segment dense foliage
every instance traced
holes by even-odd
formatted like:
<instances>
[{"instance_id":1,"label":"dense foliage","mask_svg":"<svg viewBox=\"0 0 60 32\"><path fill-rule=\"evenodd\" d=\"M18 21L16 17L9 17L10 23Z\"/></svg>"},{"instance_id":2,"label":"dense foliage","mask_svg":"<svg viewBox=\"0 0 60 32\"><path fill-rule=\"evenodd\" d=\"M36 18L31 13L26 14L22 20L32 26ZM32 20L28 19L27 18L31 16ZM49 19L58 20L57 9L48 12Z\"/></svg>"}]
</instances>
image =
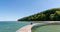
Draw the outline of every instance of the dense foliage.
<instances>
[{"instance_id":1,"label":"dense foliage","mask_svg":"<svg viewBox=\"0 0 60 32\"><path fill-rule=\"evenodd\" d=\"M60 8L52 8L54 9L49 9L45 11L39 13L26 17L24 17L20 19L17 20L20 21L60 21Z\"/></svg>"}]
</instances>

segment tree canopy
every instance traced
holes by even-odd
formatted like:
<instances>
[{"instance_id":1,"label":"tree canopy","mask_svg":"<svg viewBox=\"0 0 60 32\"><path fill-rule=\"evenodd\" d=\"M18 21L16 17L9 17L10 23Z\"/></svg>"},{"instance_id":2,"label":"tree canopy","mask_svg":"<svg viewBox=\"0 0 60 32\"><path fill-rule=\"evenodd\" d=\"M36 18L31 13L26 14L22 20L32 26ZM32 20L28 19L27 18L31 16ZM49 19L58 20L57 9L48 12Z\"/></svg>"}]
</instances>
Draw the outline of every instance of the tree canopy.
<instances>
[{"instance_id":1,"label":"tree canopy","mask_svg":"<svg viewBox=\"0 0 60 32\"><path fill-rule=\"evenodd\" d=\"M49 9L44 11L30 16L24 17L20 19L17 20L20 21L60 21L60 8L52 8L54 9Z\"/></svg>"}]
</instances>

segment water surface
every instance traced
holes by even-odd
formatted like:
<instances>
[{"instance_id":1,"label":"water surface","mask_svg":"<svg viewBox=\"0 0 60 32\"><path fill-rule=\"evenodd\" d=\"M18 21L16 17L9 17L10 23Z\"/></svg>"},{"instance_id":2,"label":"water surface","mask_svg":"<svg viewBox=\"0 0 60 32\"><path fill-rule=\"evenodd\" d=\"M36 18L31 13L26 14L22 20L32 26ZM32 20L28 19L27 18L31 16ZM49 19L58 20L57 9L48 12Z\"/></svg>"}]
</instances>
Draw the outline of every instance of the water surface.
<instances>
[{"instance_id":1,"label":"water surface","mask_svg":"<svg viewBox=\"0 0 60 32\"><path fill-rule=\"evenodd\" d=\"M0 32L15 32L22 27L29 24L31 22L24 22L12 21L0 21Z\"/></svg>"},{"instance_id":2,"label":"water surface","mask_svg":"<svg viewBox=\"0 0 60 32\"><path fill-rule=\"evenodd\" d=\"M33 29L32 28L32 32L60 32L60 25L46 25L48 26L43 26Z\"/></svg>"}]
</instances>

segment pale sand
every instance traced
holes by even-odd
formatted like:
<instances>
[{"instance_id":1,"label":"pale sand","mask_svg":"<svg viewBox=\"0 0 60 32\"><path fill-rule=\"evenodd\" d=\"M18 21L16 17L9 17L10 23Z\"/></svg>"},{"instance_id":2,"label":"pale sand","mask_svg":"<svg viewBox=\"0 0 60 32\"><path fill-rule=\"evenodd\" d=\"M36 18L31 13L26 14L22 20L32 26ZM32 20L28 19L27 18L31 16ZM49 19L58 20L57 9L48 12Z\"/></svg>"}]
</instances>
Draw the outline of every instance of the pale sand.
<instances>
[{"instance_id":1,"label":"pale sand","mask_svg":"<svg viewBox=\"0 0 60 32\"><path fill-rule=\"evenodd\" d=\"M33 25L27 25L23 27L16 31L17 32L31 32L31 28L36 24L31 24Z\"/></svg>"}]
</instances>

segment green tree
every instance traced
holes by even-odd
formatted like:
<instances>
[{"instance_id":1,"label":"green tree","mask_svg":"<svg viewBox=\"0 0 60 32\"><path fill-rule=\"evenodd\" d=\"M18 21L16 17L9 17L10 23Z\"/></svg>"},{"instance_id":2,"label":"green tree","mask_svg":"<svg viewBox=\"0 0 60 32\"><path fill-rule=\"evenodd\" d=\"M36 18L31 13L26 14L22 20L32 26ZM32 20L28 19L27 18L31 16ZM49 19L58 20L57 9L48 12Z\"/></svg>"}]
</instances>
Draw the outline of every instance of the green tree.
<instances>
[{"instance_id":1,"label":"green tree","mask_svg":"<svg viewBox=\"0 0 60 32\"><path fill-rule=\"evenodd\" d=\"M55 20L54 17L55 19L55 14L50 14L50 18L49 16L50 20Z\"/></svg>"}]
</instances>

